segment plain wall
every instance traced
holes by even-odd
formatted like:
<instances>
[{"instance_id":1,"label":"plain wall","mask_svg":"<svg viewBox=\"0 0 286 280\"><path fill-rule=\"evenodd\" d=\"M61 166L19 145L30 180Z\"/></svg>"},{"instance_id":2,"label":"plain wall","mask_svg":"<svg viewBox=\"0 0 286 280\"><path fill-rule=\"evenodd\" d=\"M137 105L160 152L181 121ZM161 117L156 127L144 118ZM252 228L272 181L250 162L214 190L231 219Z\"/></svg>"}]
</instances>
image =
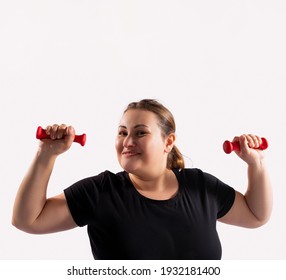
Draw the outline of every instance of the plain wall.
<instances>
[{"instance_id":1,"label":"plain wall","mask_svg":"<svg viewBox=\"0 0 286 280\"><path fill-rule=\"evenodd\" d=\"M17 189L35 154L38 143L35 136L37 126L58 123L73 124L78 134L87 133L87 142L85 148L75 143L70 150L58 159L50 183L48 195L55 195L79 179L99 173L107 169L116 172L121 170L116 158L114 144L118 123L125 107L129 102L147 98L157 98L173 112L177 125L177 145L186 157L187 167L195 167L211 173L243 193L247 186L246 164L234 154L226 155L221 148L223 142L243 133L251 133L266 137L270 144L265 154L274 190L274 205L272 217L268 224L258 229L245 229L222 224L217 224L223 248L223 259L286 259L286 229L285 214L286 206L285 169L286 114L285 110L286 46L285 34L286 18L286 1L214 1L166 0L138 1L134 0L36 1L0 1L0 112L1 116L0 197L0 259L92 259L86 228L48 235L32 235L19 231L11 225L12 208Z\"/></svg>"}]
</instances>

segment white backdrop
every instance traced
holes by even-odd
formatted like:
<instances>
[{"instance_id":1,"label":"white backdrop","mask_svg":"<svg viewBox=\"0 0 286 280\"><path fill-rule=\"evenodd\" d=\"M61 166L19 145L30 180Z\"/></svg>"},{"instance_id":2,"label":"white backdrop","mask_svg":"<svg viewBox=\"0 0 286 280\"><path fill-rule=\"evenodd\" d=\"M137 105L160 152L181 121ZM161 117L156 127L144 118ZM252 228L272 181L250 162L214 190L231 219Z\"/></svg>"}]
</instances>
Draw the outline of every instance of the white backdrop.
<instances>
[{"instance_id":1,"label":"white backdrop","mask_svg":"<svg viewBox=\"0 0 286 280\"><path fill-rule=\"evenodd\" d=\"M244 193L246 186L246 164L233 154L227 156L222 149L222 141L244 133L253 133L266 137L270 144L266 156L274 190L274 207L271 221L263 227L252 230L218 224L223 250L223 259L286 259L285 184L285 165L286 119L284 95L286 88L286 42L285 38L286 18L286 2L282 0L265 1L240 0L197 1L185 0L88 0L10 1L0 0L0 71L1 113L0 248L0 259L92 259L86 228L48 235L32 235L19 231L11 225L11 214L16 191L31 162L37 148L35 134L37 126L58 123L73 124L78 134L87 133L87 142L85 147L76 144L58 160L50 182L49 195L55 195L74 182L84 177L94 175L107 169L116 172L121 170L116 159L114 145L118 122L125 107L129 102L145 98L156 98L168 107L174 114L177 124L178 146L186 157L187 166L200 168L214 175Z\"/></svg>"}]
</instances>

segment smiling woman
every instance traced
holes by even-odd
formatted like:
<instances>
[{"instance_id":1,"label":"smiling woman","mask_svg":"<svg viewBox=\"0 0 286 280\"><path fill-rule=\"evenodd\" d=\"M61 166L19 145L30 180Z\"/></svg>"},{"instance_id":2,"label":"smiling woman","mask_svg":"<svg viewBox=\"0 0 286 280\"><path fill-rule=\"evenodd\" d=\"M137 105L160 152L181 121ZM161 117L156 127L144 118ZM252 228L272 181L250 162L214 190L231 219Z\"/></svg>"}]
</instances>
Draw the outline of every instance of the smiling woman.
<instances>
[{"instance_id":1,"label":"smiling woman","mask_svg":"<svg viewBox=\"0 0 286 280\"><path fill-rule=\"evenodd\" d=\"M156 124L160 127L162 136L164 138L168 137L166 136L174 137L173 141L172 139L173 144L169 144L167 152L168 152L167 164L167 168L171 169L173 168L177 168L181 169L185 167L184 161L183 157L178 148L174 144L175 140L175 136L176 126L174 118L171 112L165 107L161 104L154 100L145 99L138 102L133 102L129 104L124 113L130 110L139 110L152 113L155 118L156 116Z\"/></svg>"},{"instance_id":2,"label":"smiling woman","mask_svg":"<svg viewBox=\"0 0 286 280\"><path fill-rule=\"evenodd\" d=\"M175 144L176 138L175 122L171 112L156 100L145 99L129 104L120 121L115 145L118 159L123 171L115 174L109 171L82 180L65 189L63 193L51 198L46 197L47 188L56 158L70 148L75 136L74 127L63 125L48 126L45 131L52 139L42 139L32 165L20 186L15 200L12 223L20 229L32 233L50 233L87 225L91 248L95 259L220 259L222 254L220 241L216 229L216 221L244 227L258 227L266 223L271 214L272 202L271 186L265 165L263 151L256 149L261 143L261 138L253 135L242 135L233 139L239 141L241 149L236 154L248 164L248 188L244 196L215 177L196 168L190 169L184 168L184 159Z\"/></svg>"}]
</instances>

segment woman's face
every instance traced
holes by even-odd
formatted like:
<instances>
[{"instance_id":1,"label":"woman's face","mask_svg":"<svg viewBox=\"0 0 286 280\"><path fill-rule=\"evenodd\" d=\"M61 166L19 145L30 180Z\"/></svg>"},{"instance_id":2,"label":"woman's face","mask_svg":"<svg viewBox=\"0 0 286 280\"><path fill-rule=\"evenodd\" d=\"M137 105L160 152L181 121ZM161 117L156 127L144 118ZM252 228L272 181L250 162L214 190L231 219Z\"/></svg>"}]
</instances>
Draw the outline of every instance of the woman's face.
<instances>
[{"instance_id":1,"label":"woman's face","mask_svg":"<svg viewBox=\"0 0 286 280\"><path fill-rule=\"evenodd\" d=\"M125 171L139 176L148 174L150 175L166 169L167 154L166 149L168 140L163 138L161 130L159 126L157 117L153 112L137 109L130 109L123 115L118 128L118 132L116 140L116 147L117 155L120 165Z\"/></svg>"}]
</instances>

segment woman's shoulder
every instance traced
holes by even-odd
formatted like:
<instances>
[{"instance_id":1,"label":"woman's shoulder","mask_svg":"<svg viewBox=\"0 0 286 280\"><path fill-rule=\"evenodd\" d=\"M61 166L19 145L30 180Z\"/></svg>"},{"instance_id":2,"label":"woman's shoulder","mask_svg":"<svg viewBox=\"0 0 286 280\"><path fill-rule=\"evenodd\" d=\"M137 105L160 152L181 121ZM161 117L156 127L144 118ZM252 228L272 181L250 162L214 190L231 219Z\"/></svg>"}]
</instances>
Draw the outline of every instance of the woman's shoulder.
<instances>
[{"instance_id":1,"label":"woman's shoulder","mask_svg":"<svg viewBox=\"0 0 286 280\"><path fill-rule=\"evenodd\" d=\"M178 174L183 177L187 176L185 177L194 176L199 176L204 174L204 173L201 169L197 168L184 168L182 169L177 169L173 171Z\"/></svg>"},{"instance_id":2,"label":"woman's shoulder","mask_svg":"<svg viewBox=\"0 0 286 280\"><path fill-rule=\"evenodd\" d=\"M106 170L96 175L91 176L84 179L82 180L86 180L96 182L102 184L110 184L114 183L115 184L121 182L125 182L127 179L126 172L124 171L117 172L113 172L109 170Z\"/></svg>"},{"instance_id":3,"label":"woman's shoulder","mask_svg":"<svg viewBox=\"0 0 286 280\"><path fill-rule=\"evenodd\" d=\"M177 177L183 181L183 182L188 183L202 187L204 185L206 185L214 183L215 180L216 182L216 177L206 172L201 169L197 168L183 168L185 169L175 170L174 171L176 175L177 173Z\"/></svg>"},{"instance_id":4,"label":"woman's shoulder","mask_svg":"<svg viewBox=\"0 0 286 280\"><path fill-rule=\"evenodd\" d=\"M88 176L82 179L81 179L72 185L71 187L76 188L84 188L82 187L88 188L92 188L103 189L108 187L112 187L116 185L124 184L127 180L125 172L123 171L115 173L111 171L107 170L106 170L94 175Z\"/></svg>"}]
</instances>

